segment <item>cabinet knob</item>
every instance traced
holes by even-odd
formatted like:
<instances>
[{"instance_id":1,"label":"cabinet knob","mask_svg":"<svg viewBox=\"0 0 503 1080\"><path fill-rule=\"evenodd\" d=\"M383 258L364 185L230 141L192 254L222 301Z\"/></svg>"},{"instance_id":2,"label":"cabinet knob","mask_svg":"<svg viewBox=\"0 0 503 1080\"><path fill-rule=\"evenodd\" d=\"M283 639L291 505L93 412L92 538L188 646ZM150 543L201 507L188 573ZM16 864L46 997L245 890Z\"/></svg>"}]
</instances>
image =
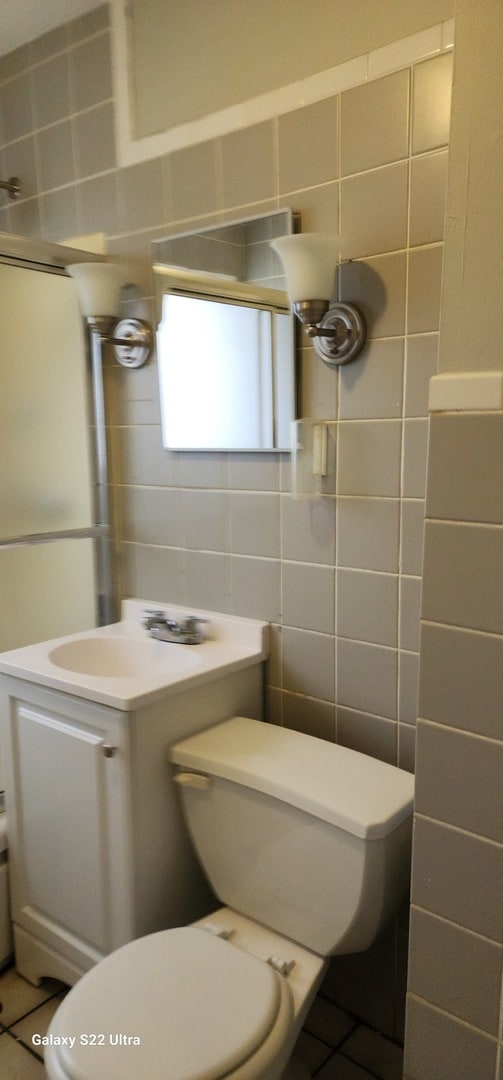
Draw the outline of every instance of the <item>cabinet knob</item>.
<instances>
[{"instance_id":1,"label":"cabinet knob","mask_svg":"<svg viewBox=\"0 0 503 1080\"><path fill-rule=\"evenodd\" d=\"M114 756L116 752L117 748L111 745L104 743L102 746L102 752L106 758L110 758Z\"/></svg>"}]
</instances>

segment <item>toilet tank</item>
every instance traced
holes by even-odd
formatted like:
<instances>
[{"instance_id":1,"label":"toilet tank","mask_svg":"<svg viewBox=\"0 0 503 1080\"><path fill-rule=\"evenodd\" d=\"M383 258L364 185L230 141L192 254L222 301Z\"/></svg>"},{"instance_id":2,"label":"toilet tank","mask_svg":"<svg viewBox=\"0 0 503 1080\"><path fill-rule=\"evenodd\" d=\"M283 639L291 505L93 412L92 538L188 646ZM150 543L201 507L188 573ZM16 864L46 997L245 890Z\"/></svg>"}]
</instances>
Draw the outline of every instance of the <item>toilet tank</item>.
<instances>
[{"instance_id":1,"label":"toilet tank","mask_svg":"<svg viewBox=\"0 0 503 1080\"><path fill-rule=\"evenodd\" d=\"M182 796L183 813L197 854L219 900L230 907L323 956L365 950L397 910L409 885L413 790L413 777L404 771L343 747L295 731L237 716L175 745L169 750Z\"/></svg>"}]
</instances>

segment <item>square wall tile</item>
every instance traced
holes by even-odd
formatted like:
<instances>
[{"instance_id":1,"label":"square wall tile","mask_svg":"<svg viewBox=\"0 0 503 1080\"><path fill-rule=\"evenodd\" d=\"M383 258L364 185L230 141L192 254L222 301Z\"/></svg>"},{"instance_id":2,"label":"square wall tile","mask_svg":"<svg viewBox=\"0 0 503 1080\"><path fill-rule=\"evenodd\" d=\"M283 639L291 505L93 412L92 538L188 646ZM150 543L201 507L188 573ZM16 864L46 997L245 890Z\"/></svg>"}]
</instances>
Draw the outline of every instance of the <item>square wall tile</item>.
<instances>
[{"instance_id":1,"label":"square wall tile","mask_svg":"<svg viewBox=\"0 0 503 1080\"><path fill-rule=\"evenodd\" d=\"M285 689L312 697L323 699L330 702L334 702L335 674L335 649L333 636L284 627L282 632L283 646L283 685Z\"/></svg>"},{"instance_id":2,"label":"square wall tile","mask_svg":"<svg viewBox=\"0 0 503 1080\"><path fill-rule=\"evenodd\" d=\"M69 53L65 51L33 69L34 106L37 127L43 127L69 116L71 112L70 99L69 68Z\"/></svg>"},{"instance_id":3,"label":"square wall tile","mask_svg":"<svg viewBox=\"0 0 503 1080\"><path fill-rule=\"evenodd\" d=\"M94 37L69 51L70 71L70 98L72 111L77 112L113 97L111 59L109 34L105 33L98 37Z\"/></svg>"},{"instance_id":4,"label":"square wall tile","mask_svg":"<svg viewBox=\"0 0 503 1080\"><path fill-rule=\"evenodd\" d=\"M279 184L281 192L295 191L331 181L338 176L338 97L331 97L280 116L278 122L279 156Z\"/></svg>"},{"instance_id":5,"label":"square wall tile","mask_svg":"<svg viewBox=\"0 0 503 1080\"><path fill-rule=\"evenodd\" d=\"M139 543L175 547L177 543L177 521L179 514L179 492L158 488L130 487L127 491L120 489L123 493L124 511L121 526L121 535L124 540Z\"/></svg>"},{"instance_id":6,"label":"square wall tile","mask_svg":"<svg viewBox=\"0 0 503 1080\"><path fill-rule=\"evenodd\" d=\"M67 120L47 128L37 133L36 138L38 157L40 191L48 191L74 182L75 176L72 129L71 122Z\"/></svg>"},{"instance_id":7,"label":"square wall tile","mask_svg":"<svg viewBox=\"0 0 503 1080\"><path fill-rule=\"evenodd\" d=\"M459 524L431 521L427 521L425 532L424 581L423 600L423 619L502 634L503 630L503 604L501 571L503 552L503 531L499 526Z\"/></svg>"},{"instance_id":8,"label":"square wall tile","mask_svg":"<svg viewBox=\"0 0 503 1080\"><path fill-rule=\"evenodd\" d=\"M458 1080L462 1077L491 1080L495 1073L496 1061L496 1041L476 1029L421 1001L410 995L408 999L404 1070L404 1076L409 1080Z\"/></svg>"},{"instance_id":9,"label":"square wall tile","mask_svg":"<svg viewBox=\"0 0 503 1080\"><path fill-rule=\"evenodd\" d=\"M405 419L403 426L403 451L402 474L402 497L424 500L426 492L427 460L428 454L428 419Z\"/></svg>"},{"instance_id":10,"label":"square wall tile","mask_svg":"<svg viewBox=\"0 0 503 1080\"><path fill-rule=\"evenodd\" d=\"M403 499L401 510L401 544L400 567L402 574L420 576L422 572L425 518L425 505L423 500L413 500Z\"/></svg>"},{"instance_id":11,"label":"square wall tile","mask_svg":"<svg viewBox=\"0 0 503 1080\"><path fill-rule=\"evenodd\" d=\"M344 263L340 270L340 281L341 299L351 301L359 307L366 321L368 338L377 338L401 336L405 331L406 261L406 253L396 253L359 261Z\"/></svg>"},{"instance_id":12,"label":"square wall tile","mask_svg":"<svg viewBox=\"0 0 503 1080\"><path fill-rule=\"evenodd\" d=\"M335 500L331 498L307 499L296 499L288 495L282 497L281 509L282 517L282 559L301 562L333 565L335 561L336 507Z\"/></svg>"},{"instance_id":13,"label":"square wall tile","mask_svg":"<svg viewBox=\"0 0 503 1080\"><path fill-rule=\"evenodd\" d=\"M258 555L275 558L279 556L280 550L280 498L279 494L251 493L230 493L229 498L230 522L230 547L234 554Z\"/></svg>"},{"instance_id":14,"label":"square wall tile","mask_svg":"<svg viewBox=\"0 0 503 1080\"><path fill-rule=\"evenodd\" d=\"M407 317L407 333L412 334L430 332L439 330L443 255L443 246L410 250L409 255L409 287Z\"/></svg>"},{"instance_id":15,"label":"square wall tile","mask_svg":"<svg viewBox=\"0 0 503 1080\"><path fill-rule=\"evenodd\" d=\"M187 550L180 555L183 565L182 603L209 610L233 613L232 602L231 577L231 563L230 556L216 553Z\"/></svg>"},{"instance_id":16,"label":"square wall tile","mask_svg":"<svg viewBox=\"0 0 503 1080\"><path fill-rule=\"evenodd\" d=\"M503 413L482 414L444 414L432 415L430 427L430 458L431 464L428 489L427 513L429 517L457 520L503 524L503 456L501 452L503 437Z\"/></svg>"},{"instance_id":17,"label":"square wall tile","mask_svg":"<svg viewBox=\"0 0 503 1080\"><path fill-rule=\"evenodd\" d=\"M503 700L503 637L492 634L486 634L425 622L422 627L421 651L424 676L421 683L420 712L424 718L458 729L496 739L502 739L501 704Z\"/></svg>"},{"instance_id":18,"label":"square wall tile","mask_svg":"<svg viewBox=\"0 0 503 1080\"><path fill-rule=\"evenodd\" d=\"M394 575L347 569L338 569L337 574L337 632L339 636L396 647L398 638L398 577Z\"/></svg>"},{"instance_id":19,"label":"square wall tile","mask_svg":"<svg viewBox=\"0 0 503 1080\"><path fill-rule=\"evenodd\" d=\"M418 713L419 658L419 653L413 652L401 651L399 655L399 710L398 717L401 724L416 725Z\"/></svg>"},{"instance_id":20,"label":"square wall tile","mask_svg":"<svg viewBox=\"0 0 503 1080\"><path fill-rule=\"evenodd\" d=\"M338 565L356 568L385 571L396 573L398 569L399 517L399 499L371 498L341 496L338 498L337 555Z\"/></svg>"},{"instance_id":21,"label":"square wall tile","mask_svg":"<svg viewBox=\"0 0 503 1080\"><path fill-rule=\"evenodd\" d=\"M365 643L339 638L337 642L337 699L339 704L359 711L395 719L397 714L397 677L398 667L397 654L395 650Z\"/></svg>"},{"instance_id":22,"label":"square wall tile","mask_svg":"<svg viewBox=\"0 0 503 1080\"><path fill-rule=\"evenodd\" d=\"M336 727L335 712L335 705L329 702L287 692L283 692L282 696L283 704L283 723L285 727L333 742L335 738Z\"/></svg>"},{"instance_id":23,"label":"square wall tile","mask_svg":"<svg viewBox=\"0 0 503 1080\"><path fill-rule=\"evenodd\" d=\"M443 55L421 63L415 66L413 74L412 148L414 155L446 145L449 137L453 63L453 53L447 53Z\"/></svg>"},{"instance_id":24,"label":"square wall tile","mask_svg":"<svg viewBox=\"0 0 503 1080\"><path fill-rule=\"evenodd\" d=\"M430 380L438 371L438 334L426 334L415 337L410 335L407 339L406 350L405 392L405 415L409 417L428 417L429 411L428 401Z\"/></svg>"},{"instance_id":25,"label":"square wall tile","mask_svg":"<svg viewBox=\"0 0 503 1080\"><path fill-rule=\"evenodd\" d=\"M396 764L397 738L397 725L395 721L386 719L339 706L337 706L337 742L344 746L391 764Z\"/></svg>"},{"instance_id":26,"label":"square wall tile","mask_svg":"<svg viewBox=\"0 0 503 1080\"><path fill-rule=\"evenodd\" d=\"M408 166L406 161L349 178L341 181L341 233L344 238L345 249L344 253L347 258L358 258L406 248L407 238Z\"/></svg>"},{"instance_id":27,"label":"square wall tile","mask_svg":"<svg viewBox=\"0 0 503 1080\"><path fill-rule=\"evenodd\" d=\"M119 231L124 232L139 230L159 225L164 219L164 198L161 159L156 159L140 163L120 170L117 177L118 191L118 201Z\"/></svg>"},{"instance_id":28,"label":"square wall tile","mask_svg":"<svg viewBox=\"0 0 503 1080\"><path fill-rule=\"evenodd\" d=\"M409 725L398 723L398 741L397 766L411 773L415 773L415 755L416 735L415 728Z\"/></svg>"},{"instance_id":29,"label":"square wall tile","mask_svg":"<svg viewBox=\"0 0 503 1080\"><path fill-rule=\"evenodd\" d=\"M303 337L297 352L299 362L298 381L298 387L301 393L301 404L299 410L300 415L316 420L335 420L337 416L338 388L338 381L337 370L322 362L311 346L306 347L307 337Z\"/></svg>"},{"instance_id":30,"label":"square wall tile","mask_svg":"<svg viewBox=\"0 0 503 1080\"><path fill-rule=\"evenodd\" d=\"M404 70L350 89L341 95L341 171L344 176L374 168L407 157L408 147L409 72Z\"/></svg>"},{"instance_id":31,"label":"square wall tile","mask_svg":"<svg viewBox=\"0 0 503 1080\"><path fill-rule=\"evenodd\" d=\"M503 744L453 731L420 719L417 726L416 812L501 843L503 839L503 806L501 798L501 779L503 764Z\"/></svg>"},{"instance_id":32,"label":"square wall tile","mask_svg":"<svg viewBox=\"0 0 503 1080\"><path fill-rule=\"evenodd\" d=\"M179 541L181 546L191 550L209 550L223 552L227 551L229 546L227 493L223 492L205 491L185 491L179 491Z\"/></svg>"},{"instance_id":33,"label":"square wall tile","mask_svg":"<svg viewBox=\"0 0 503 1080\"><path fill-rule=\"evenodd\" d=\"M413 246L420 244L427 244L443 240L445 228L445 203L446 197L448 154L446 150L413 159L411 165L410 223L409 244Z\"/></svg>"},{"instance_id":34,"label":"square wall tile","mask_svg":"<svg viewBox=\"0 0 503 1080\"><path fill-rule=\"evenodd\" d=\"M335 571L331 567L289 562L284 562L282 570L282 620L285 625L334 634L335 608Z\"/></svg>"},{"instance_id":35,"label":"square wall tile","mask_svg":"<svg viewBox=\"0 0 503 1080\"><path fill-rule=\"evenodd\" d=\"M72 122L76 145L76 176L81 178L115 168L114 121L113 105L109 103L97 107L74 117Z\"/></svg>"},{"instance_id":36,"label":"square wall tile","mask_svg":"<svg viewBox=\"0 0 503 1080\"><path fill-rule=\"evenodd\" d=\"M230 133L222 138L223 183L224 199L224 207L229 208L265 199L275 195L274 142L274 130L273 123L269 121Z\"/></svg>"},{"instance_id":37,"label":"square wall tile","mask_svg":"<svg viewBox=\"0 0 503 1080\"><path fill-rule=\"evenodd\" d=\"M497 942L501 942L503 934L503 909L501 903L503 892L503 847L454 828L417 816L414 827L414 854L412 870L412 902L418 906Z\"/></svg>"},{"instance_id":38,"label":"square wall tile","mask_svg":"<svg viewBox=\"0 0 503 1080\"><path fill-rule=\"evenodd\" d=\"M349 495L384 496L398 496L400 483L401 421L348 421L340 424L339 429L338 464L338 490L340 494Z\"/></svg>"},{"instance_id":39,"label":"square wall tile","mask_svg":"<svg viewBox=\"0 0 503 1080\"><path fill-rule=\"evenodd\" d=\"M411 910L408 987L411 992L464 1021L494 1036L498 1033L499 1006L502 966L502 951L496 944L413 906Z\"/></svg>"},{"instance_id":40,"label":"square wall tile","mask_svg":"<svg viewBox=\"0 0 503 1080\"><path fill-rule=\"evenodd\" d=\"M340 373L340 419L359 419L396 418L401 416L402 407L404 349L404 339L400 338L367 342L356 362L342 367Z\"/></svg>"},{"instance_id":41,"label":"square wall tile","mask_svg":"<svg viewBox=\"0 0 503 1080\"><path fill-rule=\"evenodd\" d=\"M279 623L281 616L280 575L280 562L275 560L231 556L232 614ZM213 610L219 610L217 605Z\"/></svg>"},{"instance_id":42,"label":"square wall tile","mask_svg":"<svg viewBox=\"0 0 503 1080\"><path fill-rule=\"evenodd\" d=\"M400 620L399 633L401 649L415 652L419 652L420 640L421 594L422 583L420 577L410 577L402 576L400 580Z\"/></svg>"},{"instance_id":43,"label":"square wall tile","mask_svg":"<svg viewBox=\"0 0 503 1080\"><path fill-rule=\"evenodd\" d=\"M216 142L208 141L176 152L170 155L170 162L173 216L175 220L189 218L213 212L220 208L220 198L217 186L217 157Z\"/></svg>"},{"instance_id":44,"label":"square wall tile","mask_svg":"<svg viewBox=\"0 0 503 1080\"><path fill-rule=\"evenodd\" d=\"M300 215L303 232L312 231L316 232L337 233L339 228L339 190L340 186L338 181L332 181L324 184L299 190L293 199L291 194L282 195L279 200L279 208L290 207L294 204L295 211Z\"/></svg>"}]
</instances>

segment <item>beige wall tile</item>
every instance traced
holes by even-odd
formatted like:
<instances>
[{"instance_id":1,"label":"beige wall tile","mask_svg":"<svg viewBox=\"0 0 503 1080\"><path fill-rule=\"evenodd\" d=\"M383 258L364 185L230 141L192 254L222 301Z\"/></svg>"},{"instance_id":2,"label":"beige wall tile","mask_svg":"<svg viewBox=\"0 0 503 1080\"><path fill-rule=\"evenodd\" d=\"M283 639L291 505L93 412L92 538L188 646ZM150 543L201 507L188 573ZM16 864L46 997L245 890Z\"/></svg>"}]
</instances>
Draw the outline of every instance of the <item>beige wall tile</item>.
<instances>
[{"instance_id":1,"label":"beige wall tile","mask_svg":"<svg viewBox=\"0 0 503 1080\"><path fill-rule=\"evenodd\" d=\"M397 742L397 725L395 721L382 718L339 706L337 710L337 742L342 745L394 765L396 764Z\"/></svg>"},{"instance_id":2,"label":"beige wall tile","mask_svg":"<svg viewBox=\"0 0 503 1080\"><path fill-rule=\"evenodd\" d=\"M430 433L430 468L427 507L428 517L503 524L503 457L501 450L503 435L503 414L432 415Z\"/></svg>"},{"instance_id":3,"label":"beige wall tile","mask_svg":"<svg viewBox=\"0 0 503 1080\"><path fill-rule=\"evenodd\" d=\"M319 566L290 562L285 562L282 571L282 618L285 625L335 634L335 570L331 567Z\"/></svg>"},{"instance_id":4,"label":"beige wall tile","mask_svg":"<svg viewBox=\"0 0 503 1080\"><path fill-rule=\"evenodd\" d=\"M501 738L501 703L503 699L503 637L425 622L422 627L422 660L424 675L421 685L420 710L421 716L441 724L497 739Z\"/></svg>"},{"instance_id":5,"label":"beige wall tile","mask_svg":"<svg viewBox=\"0 0 503 1080\"><path fill-rule=\"evenodd\" d=\"M285 726L294 730L301 731L318 738L323 738L329 741L334 741L336 728L335 713L335 706L330 703L302 695L284 692L282 696L283 702L283 722Z\"/></svg>"},{"instance_id":6,"label":"beige wall tile","mask_svg":"<svg viewBox=\"0 0 503 1080\"><path fill-rule=\"evenodd\" d=\"M412 906L411 913L408 987L410 991L455 1016L494 1036L498 1031L499 1009L499 993L501 982L501 951L498 946L474 934ZM461 977L452 979L453 967Z\"/></svg>"},{"instance_id":7,"label":"beige wall tile","mask_svg":"<svg viewBox=\"0 0 503 1080\"><path fill-rule=\"evenodd\" d=\"M292 207L300 216L302 232L316 232L337 233L339 229L339 183L337 179L312 188L308 188L295 192L294 196L290 194L281 196L279 200L279 207Z\"/></svg>"},{"instance_id":8,"label":"beige wall tile","mask_svg":"<svg viewBox=\"0 0 503 1080\"><path fill-rule=\"evenodd\" d=\"M337 641L337 699L340 705L347 706L359 711L395 719L397 712L397 653L393 649L340 638Z\"/></svg>"},{"instance_id":9,"label":"beige wall tile","mask_svg":"<svg viewBox=\"0 0 503 1080\"><path fill-rule=\"evenodd\" d=\"M503 892L503 847L440 823L431 821L417 815L414 828L414 856L412 876L412 900L416 905L500 943L503 933L503 911L501 903Z\"/></svg>"},{"instance_id":10,"label":"beige wall tile","mask_svg":"<svg viewBox=\"0 0 503 1080\"><path fill-rule=\"evenodd\" d=\"M280 116L278 124L279 154L279 189L281 193L295 191L332 180L338 176L338 97L332 97L316 103Z\"/></svg>"},{"instance_id":11,"label":"beige wall tile","mask_svg":"<svg viewBox=\"0 0 503 1080\"><path fill-rule=\"evenodd\" d=\"M441 280L443 253L443 247L411 250L409 254L409 288L407 314L407 332L411 334L437 331L439 327L440 313Z\"/></svg>"},{"instance_id":12,"label":"beige wall tile","mask_svg":"<svg viewBox=\"0 0 503 1080\"><path fill-rule=\"evenodd\" d=\"M406 419L403 424L403 457L402 480L402 496L405 498L424 499L426 492L427 460L428 448L428 419Z\"/></svg>"},{"instance_id":13,"label":"beige wall tile","mask_svg":"<svg viewBox=\"0 0 503 1080\"><path fill-rule=\"evenodd\" d=\"M341 170L343 175L359 172L406 157L408 148L409 73L406 69L346 91L341 96Z\"/></svg>"},{"instance_id":14,"label":"beige wall tile","mask_svg":"<svg viewBox=\"0 0 503 1080\"><path fill-rule=\"evenodd\" d=\"M412 150L414 154L437 148L447 144L449 135L453 60L452 52L416 65L413 76Z\"/></svg>"},{"instance_id":15,"label":"beige wall tile","mask_svg":"<svg viewBox=\"0 0 503 1080\"><path fill-rule=\"evenodd\" d=\"M413 159L411 165L410 222L409 242L411 246L436 242L444 239L448 154L446 150Z\"/></svg>"},{"instance_id":16,"label":"beige wall tile","mask_svg":"<svg viewBox=\"0 0 503 1080\"><path fill-rule=\"evenodd\" d=\"M179 521L178 532L180 545L190 550L207 550L223 552L229 550L228 507L228 497L226 493L209 491L184 491L178 492Z\"/></svg>"},{"instance_id":17,"label":"beige wall tile","mask_svg":"<svg viewBox=\"0 0 503 1080\"><path fill-rule=\"evenodd\" d=\"M282 497L282 559L313 563L334 565L335 560L335 500L330 498L314 500L310 499L295 499L288 495Z\"/></svg>"},{"instance_id":18,"label":"beige wall tile","mask_svg":"<svg viewBox=\"0 0 503 1080\"><path fill-rule=\"evenodd\" d=\"M493 1078L495 1072L496 1058L496 1041L472 1027L417 999L409 996L407 1010L407 1037L404 1064L404 1076L409 1080L458 1080L462 1076Z\"/></svg>"},{"instance_id":19,"label":"beige wall tile","mask_svg":"<svg viewBox=\"0 0 503 1080\"><path fill-rule=\"evenodd\" d=\"M398 499L371 498L340 496L338 502L337 545L337 560L339 566L394 572L398 570L399 504Z\"/></svg>"},{"instance_id":20,"label":"beige wall tile","mask_svg":"<svg viewBox=\"0 0 503 1080\"><path fill-rule=\"evenodd\" d=\"M399 163L346 179L341 181L341 233L344 237L345 253L348 258L356 258L406 248L407 234L408 166L406 162Z\"/></svg>"},{"instance_id":21,"label":"beige wall tile","mask_svg":"<svg viewBox=\"0 0 503 1080\"><path fill-rule=\"evenodd\" d=\"M334 640L332 636L313 633L303 630L283 627L283 685L286 690L334 702L335 657Z\"/></svg>"},{"instance_id":22,"label":"beige wall tile","mask_svg":"<svg viewBox=\"0 0 503 1080\"><path fill-rule=\"evenodd\" d=\"M368 338L385 338L405 334L405 305L406 257L405 252L343 264L340 271L341 299L355 302L365 317L367 327Z\"/></svg>"},{"instance_id":23,"label":"beige wall tile","mask_svg":"<svg viewBox=\"0 0 503 1080\"><path fill-rule=\"evenodd\" d=\"M407 500L402 500L400 547L401 547L400 562L401 572L407 575L421 576L422 572L424 537L424 522L425 512L423 500Z\"/></svg>"},{"instance_id":24,"label":"beige wall tile","mask_svg":"<svg viewBox=\"0 0 503 1080\"><path fill-rule=\"evenodd\" d=\"M340 404L339 415L340 419L387 418L401 417L402 409L404 351L404 340L400 338L368 342L355 362L342 367L340 374Z\"/></svg>"},{"instance_id":25,"label":"beige wall tile","mask_svg":"<svg viewBox=\"0 0 503 1080\"><path fill-rule=\"evenodd\" d=\"M172 192L172 206L175 219L182 219L213 212L221 208L221 193L218 189L217 180L217 152L216 143L212 141L186 148L171 155L170 163Z\"/></svg>"},{"instance_id":26,"label":"beige wall tile","mask_svg":"<svg viewBox=\"0 0 503 1080\"><path fill-rule=\"evenodd\" d=\"M229 497L230 525L230 548L234 554L258 555L274 558L279 557L280 547L280 510L279 495L271 493L248 494L232 493Z\"/></svg>"},{"instance_id":27,"label":"beige wall tile","mask_svg":"<svg viewBox=\"0 0 503 1080\"><path fill-rule=\"evenodd\" d=\"M397 421L346 421L340 424L338 453L339 485L339 494L377 496L395 496L399 495L401 423Z\"/></svg>"},{"instance_id":28,"label":"beige wall tile","mask_svg":"<svg viewBox=\"0 0 503 1080\"><path fill-rule=\"evenodd\" d=\"M399 632L400 648L408 651L419 652L420 642L421 589L421 578L402 576L400 583L400 609Z\"/></svg>"},{"instance_id":29,"label":"beige wall tile","mask_svg":"<svg viewBox=\"0 0 503 1080\"><path fill-rule=\"evenodd\" d=\"M427 521L425 533L424 581L423 596L423 619L503 634L503 608L501 592L501 571L503 547L503 528L492 526L456 524Z\"/></svg>"},{"instance_id":30,"label":"beige wall tile","mask_svg":"<svg viewBox=\"0 0 503 1080\"><path fill-rule=\"evenodd\" d=\"M337 574L337 632L339 636L396 647L398 640L398 577L394 575L347 569L338 569Z\"/></svg>"},{"instance_id":31,"label":"beige wall tile","mask_svg":"<svg viewBox=\"0 0 503 1080\"><path fill-rule=\"evenodd\" d=\"M183 554L183 579L181 603L206 609L233 612L231 597L231 561L229 556L221 554L186 550Z\"/></svg>"},{"instance_id":32,"label":"beige wall tile","mask_svg":"<svg viewBox=\"0 0 503 1080\"><path fill-rule=\"evenodd\" d=\"M501 798L501 770L503 766L503 744L454 731L420 719L417 726L417 747L416 812L499 842L503 842L503 808Z\"/></svg>"},{"instance_id":33,"label":"beige wall tile","mask_svg":"<svg viewBox=\"0 0 503 1080\"><path fill-rule=\"evenodd\" d=\"M222 138L223 185L224 203L225 207L238 206L275 195L275 185L273 125L271 121L260 124L234 132Z\"/></svg>"},{"instance_id":34,"label":"beige wall tile","mask_svg":"<svg viewBox=\"0 0 503 1080\"><path fill-rule=\"evenodd\" d=\"M405 415L412 417L428 417L429 380L437 373L438 365L438 334L427 334L416 337L410 336L406 339L405 399Z\"/></svg>"},{"instance_id":35,"label":"beige wall tile","mask_svg":"<svg viewBox=\"0 0 503 1080\"><path fill-rule=\"evenodd\" d=\"M418 713L419 654L415 652L401 651L399 655L399 712L398 717L401 724L416 725Z\"/></svg>"},{"instance_id":36,"label":"beige wall tile","mask_svg":"<svg viewBox=\"0 0 503 1080\"><path fill-rule=\"evenodd\" d=\"M281 617L280 588L280 564L278 560L239 557L234 555L231 562L232 612L236 614L277 623ZM213 610L218 610L213 604Z\"/></svg>"},{"instance_id":37,"label":"beige wall tile","mask_svg":"<svg viewBox=\"0 0 503 1080\"><path fill-rule=\"evenodd\" d=\"M413 773L415 772L415 755L416 735L415 728L409 725L398 723L398 755L397 762L398 766L406 771Z\"/></svg>"}]
</instances>

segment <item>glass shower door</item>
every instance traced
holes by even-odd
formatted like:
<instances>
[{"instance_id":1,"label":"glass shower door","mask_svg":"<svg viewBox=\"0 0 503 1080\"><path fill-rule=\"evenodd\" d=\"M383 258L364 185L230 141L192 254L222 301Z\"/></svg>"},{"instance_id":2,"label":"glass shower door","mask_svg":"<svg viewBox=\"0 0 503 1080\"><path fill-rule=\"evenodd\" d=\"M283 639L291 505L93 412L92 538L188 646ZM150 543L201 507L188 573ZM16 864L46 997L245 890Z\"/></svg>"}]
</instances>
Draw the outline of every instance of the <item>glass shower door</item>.
<instances>
[{"instance_id":1,"label":"glass shower door","mask_svg":"<svg viewBox=\"0 0 503 1080\"><path fill-rule=\"evenodd\" d=\"M4 650L96 625L96 577L93 532L95 524L91 409L83 327L73 282L63 274L9 263L0 265L0 301L2 313L0 339L0 649Z\"/></svg>"}]
</instances>

